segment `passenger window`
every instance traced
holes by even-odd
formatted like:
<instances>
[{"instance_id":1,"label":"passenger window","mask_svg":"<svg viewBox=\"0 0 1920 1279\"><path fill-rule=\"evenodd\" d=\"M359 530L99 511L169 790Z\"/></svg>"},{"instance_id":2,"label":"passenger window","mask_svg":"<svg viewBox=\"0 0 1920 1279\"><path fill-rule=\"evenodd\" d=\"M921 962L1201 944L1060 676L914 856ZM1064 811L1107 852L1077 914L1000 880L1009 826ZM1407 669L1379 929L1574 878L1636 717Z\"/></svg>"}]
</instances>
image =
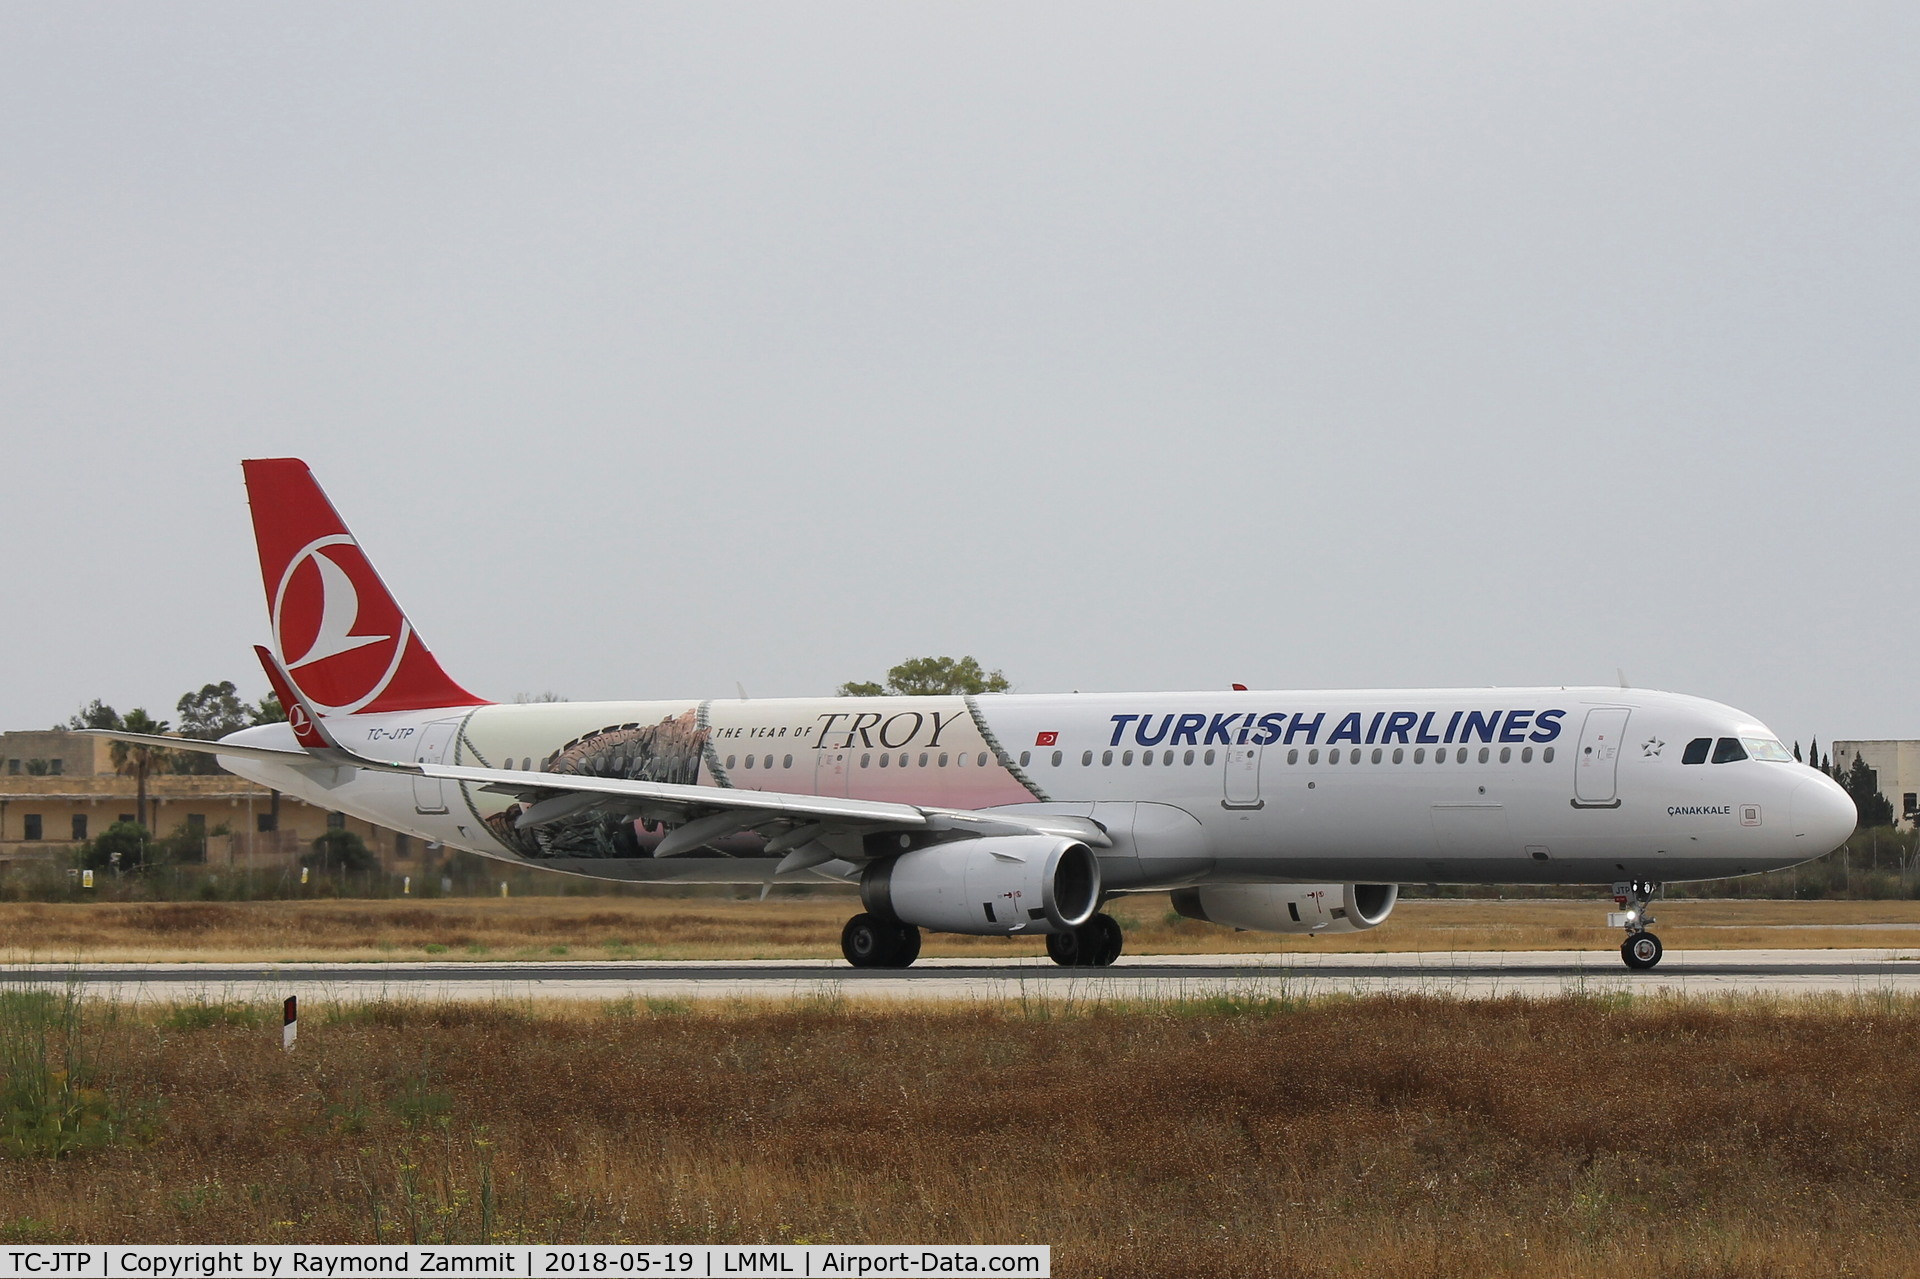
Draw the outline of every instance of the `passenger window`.
<instances>
[{"instance_id":1,"label":"passenger window","mask_svg":"<svg viewBox=\"0 0 1920 1279\"><path fill-rule=\"evenodd\" d=\"M1375 747L1372 753L1371 762L1377 765L1381 763L1383 759L1383 748Z\"/></svg>"},{"instance_id":2,"label":"passenger window","mask_svg":"<svg viewBox=\"0 0 1920 1279\"><path fill-rule=\"evenodd\" d=\"M726 760L725 766L728 770L734 768L736 763L736 757L732 755L729 755Z\"/></svg>"},{"instance_id":3,"label":"passenger window","mask_svg":"<svg viewBox=\"0 0 1920 1279\"><path fill-rule=\"evenodd\" d=\"M1328 751L1328 763L1331 765L1336 765L1340 763L1342 758L1341 753L1338 749L1332 749Z\"/></svg>"},{"instance_id":4,"label":"passenger window","mask_svg":"<svg viewBox=\"0 0 1920 1279\"><path fill-rule=\"evenodd\" d=\"M1168 750L1164 752L1162 763L1170 767L1174 761L1174 751Z\"/></svg>"},{"instance_id":5,"label":"passenger window","mask_svg":"<svg viewBox=\"0 0 1920 1279\"><path fill-rule=\"evenodd\" d=\"M1309 751L1308 756L1308 764L1318 764L1320 752L1315 748Z\"/></svg>"},{"instance_id":6,"label":"passenger window","mask_svg":"<svg viewBox=\"0 0 1920 1279\"><path fill-rule=\"evenodd\" d=\"M871 754L862 754L860 761L860 767L864 769L869 767L871 762Z\"/></svg>"},{"instance_id":7,"label":"passenger window","mask_svg":"<svg viewBox=\"0 0 1920 1279\"><path fill-rule=\"evenodd\" d=\"M790 754L783 757L783 761L782 765L783 769L791 769L793 766L793 756Z\"/></svg>"},{"instance_id":8,"label":"passenger window","mask_svg":"<svg viewBox=\"0 0 1920 1279\"><path fill-rule=\"evenodd\" d=\"M1123 751L1121 758L1121 762L1123 766L1130 766L1133 762L1133 753L1130 749Z\"/></svg>"},{"instance_id":9,"label":"passenger window","mask_svg":"<svg viewBox=\"0 0 1920 1279\"><path fill-rule=\"evenodd\" d=\"M988 757L986 752L979 752L976 762L978 766L983 767L987 766Z\"/></svg>"},{"instance_id":10,"label":"passenger window","mask_svg":"<svg viewBox=\"0 0 1920 1279\"><path fill-rule=\"evenodd\" d=\"M1298 762L1299 752L1297 748L1293 748L1288 751L1287 760L1288 765L1293 765Z\"/></svg>"},{"instance_id":11,"label":"passenger window","mask_svg":"<svg viewBox=\"0 0 1920 1279\"><path fill-rule=\"evenodd\" d=\"M1057 750L1052 753L1051 760L1052 767L1058 767L1062 764L1063 758L1063 752Z\"/></svg>"},{"instance_id":12,"label":"passenger window","mask_svg":"<svg viewBox=\"0 0 1920 1279\"><path fill-rule=\"evenodd\" d=\"M1215 761L1215 752L1209 748L1203 755L1203 764L1211 766Z\"/></svg>"},{"instance_id":13,"label":"passenger window","mask_svg":"<svg viewBox=\"0 0 1920 1279\"><path fill-rule=\"evenodd\" d=\"M1748 756L1746 750L1737 738L1720 738L1716 746L1711 760L1715 764L1745 760Z\"/></svg>"},{"instance_id":14,"label":"passenger window","mask_svg":"<svg viewBox=\"0 0 1920 1279\"><path fill-rule=\"evenodd\" d=\"M1113 763L1113 751L1107 750L1102 753L1101 761L1103 766L1111 766Z\"/></svg>"},{"instance_id":15,"label":"passenger window","mask_svg":"<svg viewBox=\"0 0 1920 1279\"><path fill-rule=\"evenodd\" d=\"M1023 751L1020 756L1020 765L1023 769L1030 764L1031 754L1029 751Z\"/></svg>"},{"instance_id":16,"label":"passenger window","mask_svg":"<svg viewBox=\"0 0 1920 1279\"><path fill-rule=\"evenodd\" d=\"M1350 753L1349 762L1352 764L1360 764L1362 751L1358 748L1354 748Z\"/></svg>"},{"instance_id":17,"label":"passenger window","mask_svg":"<svg viewBox=\"0 0 1920 1279\"><path fill-rule=\"evenodd\" d=\"M1706 762L1712 745L1712 738L1701 737L1690 741L1684 751L1681 763L1688 765L1698 765Z\"/></svg>"},{"instance_id":18,"label":"passenger window","mask_svg":"<svg viewBox=\"0 0 1920 1279\"><path fill-rule=\"evenodd\" d=\"M1548 763L1553 762L1555 755L1555 748L1552 746L1547 746L1543 748L1542 755L1543 762Z\"/></svg>"},{"instance_id":19,"label":"passenger window","mask_svg":"<svg viewBox=\"0 0 1920 1279\"><path fill-rule=\"evenodd\" d=\"M1392 763L1397 764L1402 763L1405 757L1404 749L1396 747L1392 756Z\"/></svg>"},{"instance_id":20,"label":"passenger window","mask_svg":"<svg viewBox=\"0 0 1920 1279\"><path fill-rule=\"evenodd\" d=\"M1460 747L1457 752L1456 757L1456 763L1463 764L1467 762L1468 758L1468 750L1464 747Z\"/></svg>"},{"instance_id":21,"label":"passenger window","mask_svg":"<svg viewBox=\"0 0 1920 1279\"><path fill-rule=\"evenodd\" d=\"M879 767L884 769L890 767L891 761L891 755L888 753L882 753L879 758Z\"/></svg>"},{"instance_id":22,"label":"passenger window","mask_svg":"<svg viewBox=\"0 0 1920 1279\"><path fill-rule=\"evenodd\" d=\"M1533 747L1527 746L1522 748L1521 757L1521 762L1526 763L1531 762L1534 754Z\"/></svg>"},{"instance_id":23,"label":"passenger window","mask_svg":"<svg viewBox=\"0 0 1920 1279\"><path fill-rule=\"evenodd\" d=\"M1090 750L1083 752L1082 767L1091 766L1093 759L1093 752Z\"/></svg>"},{"instance_id":24,"label":"passenger window","mask_svg":"<svg viewBox=\"0 0 1920 1279\"><path fill-rule=\"evenodd\" d=\"M1510 747L1502 747L1500 754L1500 763L1505 764L1511 762L1512 753Z\"/></svg>"},{"instance_id":25,"label":"passenger window","mask_svg":"<svg viewBox=\"0 0 1920 1279\"><path fill-rule=\"evenodd\" d=\"M1194 750L1190 749L1185 752L1183 759L1183 763L1190 766L1195 763L1196 754Z\"/></svg>"},{"instance_id":26,"label":"passenger window","mask_svg":"<svg viewBox=\"0 0 1920 1279\"><path fill-rule=\"evenodd\" d=\"M1155 756L1155 752L1151 750L1141 751L1141 762L1142 766L1151 766L1154 762Z\"/></svg>"},{"instance_id":27,"label":"passenger window","mask_svg":"<svg viewBox=\"0 0 1920 1279\"><path fill-rule=\"evenodd\" d=\"M943 752L938 757L937 762L937 766L943 768L947 767L949 763L949 753Z\"/></svg>"},{"instance_id":28,"label":"passenger window","mask_svg":"<svg viewBox=\"0 0 1920 1279\"><path fill-rule=\"evenodd\" d=\"M753 769L755 766L755 757L748 755L743 762L746 769Z\"/></svg>"},{"instance_id":29,"label":"passenger window","mask_svg":"<svg viewBox=\"0 0 1920 1279\"><path fill-rule=\"evenodd\" d=\"M1482 746L1478 753L1478 762L1482 764L1488 763L1490 758L1490 747Z\"/></svg>"},{"instance_id":30,"label":"passenger window","mask_svg":"<svg viewBox=\"0 0 1920 1279\"><path fill-rule=\"evenodd\" d=\"M919 766L924 767L928 766L929 756L927 752L922 752L919 757Z\"/></svg>"}]
</instances>

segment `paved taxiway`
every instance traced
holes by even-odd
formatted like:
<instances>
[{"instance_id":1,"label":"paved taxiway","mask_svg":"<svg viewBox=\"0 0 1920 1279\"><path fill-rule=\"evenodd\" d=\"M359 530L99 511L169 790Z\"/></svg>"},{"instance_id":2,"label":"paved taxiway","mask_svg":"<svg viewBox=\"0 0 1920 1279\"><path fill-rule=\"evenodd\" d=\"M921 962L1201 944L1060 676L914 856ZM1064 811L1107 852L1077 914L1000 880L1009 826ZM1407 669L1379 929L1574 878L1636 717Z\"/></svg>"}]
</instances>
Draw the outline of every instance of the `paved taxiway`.
<instances>
[{"instance_id":1,"label":"paved taxiway","mask_svg":"<svg viewBox=\"0 0 1920 1279\"><path fill-rule=\"evenodd\" d=\"M144 1002L278 999L292 992L314 1001L485 999L743 998L774 999L839 994L851 998L966 1000L1171 998L1221 993L1266 994L1417 992L1473 998L1605 991L1798 994L1920 993L1920 949L1669 950L1659 969L1631 973L1613 951L1462 952L1127 957L1108 969L1063 969L1043 959L925 959L908 970L855 970L838 961L369 963L365 964L156 964L0 965L0 983L79 981L89 995Z\"/></svg>"}]
</instances>

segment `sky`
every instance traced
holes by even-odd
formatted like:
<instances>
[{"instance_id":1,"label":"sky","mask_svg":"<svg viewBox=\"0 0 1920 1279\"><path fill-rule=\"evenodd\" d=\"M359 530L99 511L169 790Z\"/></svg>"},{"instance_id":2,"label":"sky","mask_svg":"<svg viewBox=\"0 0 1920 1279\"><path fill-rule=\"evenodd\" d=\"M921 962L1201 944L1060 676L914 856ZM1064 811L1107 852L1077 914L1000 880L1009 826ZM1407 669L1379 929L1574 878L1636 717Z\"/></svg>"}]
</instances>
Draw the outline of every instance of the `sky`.
<instances>
[{"instance_id":1,"label":"sky","mask_svg":"<svg viewBox=\"0 0 1920 1279\"><path fill-rule=\"evenodd\" d=\"M0 7L0 728L45 728L93 698L170 717L180 693L221 678L266 691L249 649L268 634L238 461L305 457L445 667L481 695L605 698L818 695L918 654L974 654L1022 691L1631 684L1691 692L1753 711L1786 738L1920 737L1914 478L1920 462L1920 7L1901 3L727 4L61 4Z\"/></svg>"}]
</instances>

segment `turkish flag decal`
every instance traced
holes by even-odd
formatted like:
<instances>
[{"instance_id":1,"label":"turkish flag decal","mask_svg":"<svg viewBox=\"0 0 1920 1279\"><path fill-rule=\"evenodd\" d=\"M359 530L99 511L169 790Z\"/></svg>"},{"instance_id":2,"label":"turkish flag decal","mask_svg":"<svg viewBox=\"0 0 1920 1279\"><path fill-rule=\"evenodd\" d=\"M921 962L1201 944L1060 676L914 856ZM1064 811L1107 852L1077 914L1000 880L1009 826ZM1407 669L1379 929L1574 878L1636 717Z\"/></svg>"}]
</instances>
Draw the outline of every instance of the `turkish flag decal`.
<instances>
[{"instance_id":1,"label":"turkish flag decal","mask_svg":"<svg viewBox=\"0 0 1920 1279\"><path fill-rule=\"evenodd\" d=\"M1058 732L1041 732L1037 734L1035 745L1044 747L1057 745Z\"/></svg>"}]
</instances>

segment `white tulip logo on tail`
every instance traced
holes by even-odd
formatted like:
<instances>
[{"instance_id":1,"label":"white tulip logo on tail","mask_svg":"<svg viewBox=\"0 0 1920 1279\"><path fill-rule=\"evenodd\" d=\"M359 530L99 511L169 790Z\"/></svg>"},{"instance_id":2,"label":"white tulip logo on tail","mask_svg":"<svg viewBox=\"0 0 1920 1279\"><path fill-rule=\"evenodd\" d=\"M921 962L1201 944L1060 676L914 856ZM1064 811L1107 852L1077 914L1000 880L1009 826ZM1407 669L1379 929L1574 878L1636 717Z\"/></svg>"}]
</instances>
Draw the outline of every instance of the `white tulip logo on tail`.
<instances>
[{"instance_id":1,"label":"white tulip logo on tail","mask_svg":"<svg viewBox=\"0 0 1920 1279\"><path fill-rule=\"evenodd\" d=\"M275 592L272 617L276 650L299 692L321 713L351 714L370 704L385 691L398 671L411 636L411 628L378 581L369 562L351 536L338 534L315 539L291 558Z\"/></svg>"}]
</instances>

